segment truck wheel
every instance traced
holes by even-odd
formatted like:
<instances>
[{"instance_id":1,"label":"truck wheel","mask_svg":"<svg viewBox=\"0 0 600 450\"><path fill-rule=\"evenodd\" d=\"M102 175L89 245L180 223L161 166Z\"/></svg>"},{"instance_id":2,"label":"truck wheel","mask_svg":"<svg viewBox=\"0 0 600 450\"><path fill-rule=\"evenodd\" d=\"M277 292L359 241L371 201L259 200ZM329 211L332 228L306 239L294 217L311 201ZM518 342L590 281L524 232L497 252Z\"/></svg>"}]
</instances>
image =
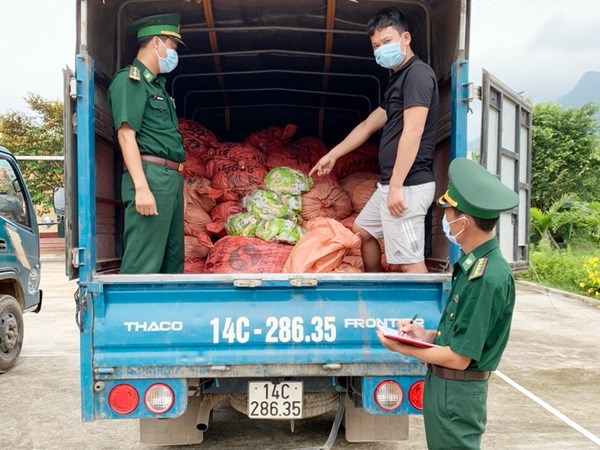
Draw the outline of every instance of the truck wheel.
<instances>
[{"instance_id":1,"label":"truck wheel","mask_svg":"<svg viewBox=\"0 0 600 450\"><path fill-rule=\"evenodd\" d=\"M15 298L9 295L2 295L0 298L0 374L6 372L14 366L22 348L24 327L23 326L23 318L21 308L19 304Z\"/></svg>"}]
</instances>

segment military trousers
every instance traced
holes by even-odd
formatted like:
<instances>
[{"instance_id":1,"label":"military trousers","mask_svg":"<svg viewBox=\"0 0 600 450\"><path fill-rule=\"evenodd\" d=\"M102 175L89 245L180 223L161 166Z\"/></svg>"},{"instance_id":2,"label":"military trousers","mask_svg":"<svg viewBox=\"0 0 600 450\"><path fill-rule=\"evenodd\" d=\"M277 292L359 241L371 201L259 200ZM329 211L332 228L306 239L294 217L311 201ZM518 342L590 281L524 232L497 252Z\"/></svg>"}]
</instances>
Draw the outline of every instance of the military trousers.
<instances>
[{"instance_id":1,"label":"military trousers","mask_svg":"<svg viewBox=\"0 0 600 450\"><path fill-rule=\"evenodd\" d=\"M122 198L125 210L124 253L121 265L120 274L170 273L182 273L184 256L184 236L183 213L184 209L183 188L183 178L179 172L162 166L145 162L141 162L150 189L155 198L158 215L152 216L142 216L135 209L135 189L129 171L124 171L122 179Z\"/></svg>"},{"instance_id":2,"label":"military trousers","mask_svg":"<svg viewBox=\"0 0 600 450\"><path fill-rule=\"evenodd\" d=\"M467 381L449 380L441 378L428 371L425 380L425 385L423 411L427 444L429 449L479 449L487 418L487 401L488 381Z\"/></svg>"}]
</instances>

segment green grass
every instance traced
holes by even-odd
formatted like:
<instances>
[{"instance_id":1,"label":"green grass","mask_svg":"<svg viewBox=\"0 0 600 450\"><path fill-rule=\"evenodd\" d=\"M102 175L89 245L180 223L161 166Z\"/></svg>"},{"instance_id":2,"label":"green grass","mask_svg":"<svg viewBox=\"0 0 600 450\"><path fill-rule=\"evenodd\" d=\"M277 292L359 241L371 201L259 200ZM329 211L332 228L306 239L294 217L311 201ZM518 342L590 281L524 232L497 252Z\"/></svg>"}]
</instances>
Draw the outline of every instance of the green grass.
<instances>
[{"instance_id":1,"label":"green grass","mask_svg":"<svg viewBox=\"0 0 600 450\"><path fill-rule=\"evenodd\" d=\"M589 241L573 241L570 246L560 250L552 248L547 242L542 242L530 250L530 267L528 271L520 274L518 278L546 286L596 298L595 292L588 293L589 285L588 273L584 266L592 258L600 258L600 250L598 245ZM586 288L580 287L580 283L584 283Z\"/></svg>"}]
</instances>

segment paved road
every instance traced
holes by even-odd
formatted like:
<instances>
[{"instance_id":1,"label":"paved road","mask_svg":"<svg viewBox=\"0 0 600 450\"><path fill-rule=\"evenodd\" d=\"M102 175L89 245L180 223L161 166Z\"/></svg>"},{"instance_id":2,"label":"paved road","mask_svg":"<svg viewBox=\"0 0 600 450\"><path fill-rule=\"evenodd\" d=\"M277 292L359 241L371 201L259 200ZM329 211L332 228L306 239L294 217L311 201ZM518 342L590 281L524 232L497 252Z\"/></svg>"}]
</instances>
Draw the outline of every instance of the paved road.
<instances>
[{"instance_id":1,"label":"paved road","mask_svg":"<svg viewBox=\"0 0 600 450\"><path fill-rule=\"evenodd\" d=\"M79 384L78 331L74 323L74 308L73 295L76 285L65 280L62 262L46 262L43 266L44 307L39 315L25 315L26 336L22 355L16 367L10 372L0 376L0 448L46 449L63 448L72 449L151 448L138 443L137 421L101 421L83 424L80 419ZM555 294L546 294L520 288L510 342L499 371L580 427L596 436L600 436L600 422L597 409L600 402L600 308ZM487 449L539 448L550 449L576 449L599 448L591 440L508 383L498 375L493 375L490 382L488 426L482 446ZM292 435L287 423L252 421L227 407L220 407L215 411L213 426L206 434L202 449L233 449L289 449L323 445L329 432L331 417L313 419L301 422ZM346 443L341 430L335 448L365 449L425 449L422 417L411 417L411 436L407 442L360 445Z\"/></svg>"}]
</instances>

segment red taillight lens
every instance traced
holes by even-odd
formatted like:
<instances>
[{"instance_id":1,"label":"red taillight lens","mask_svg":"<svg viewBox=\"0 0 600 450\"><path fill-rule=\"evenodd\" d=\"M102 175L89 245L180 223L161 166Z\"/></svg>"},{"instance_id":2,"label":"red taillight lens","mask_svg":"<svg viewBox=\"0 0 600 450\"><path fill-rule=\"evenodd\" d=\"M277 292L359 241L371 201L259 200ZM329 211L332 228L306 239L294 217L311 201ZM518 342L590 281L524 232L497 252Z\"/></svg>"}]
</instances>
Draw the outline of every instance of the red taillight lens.
<instances>
[{"instance_id":1,"label":"red taillight lens","mask_svg":"<svg viewBox=\"0 0 600 450\"><path fill-rule=\"evenodd\" d=\"M174 394L172 389L165 384L159 383L150 386L146 391L144 398L146 408L151 412L155 414L163 414L170 410L174 403Z\"/></svg>"},{"instance_id":2,"label":"red taillight lens","mask_svg":"<svg viewBox=\"0 0 600 450\"><path fill-rule=\"evenodd\" d=\"M374 394L374 398L377 405L382 409L386 411L393 411L397 409L401 406L403 399L403 392L401 386L396 382L391 380L387 380L380 383L376 388Z\"/></svg>"},{"instance_id":3,"label":"red taillight lens","mask_svg":"<svg viewBox=\"0 0 600 450\"><path fill-rule=\"evenodd\" d=\"M108 398L108 402L111 409L118 414L123 415L129 414L135 410L139 403L139 395L135 388L127 384L121 384L114 387L109 394Z\"/></svg>"},{"instance_id":4,"label":"red taillight lens","mask_svg":"<svg viewBox=\"0 0 600 450\"><path fill-rule=\"evenodd\" d=\"M412 407L420 411L424 410L423 409L424 380L421 380L414 383L410 388L408 394L408 400Z\"/></svg>"}]
</instances>

